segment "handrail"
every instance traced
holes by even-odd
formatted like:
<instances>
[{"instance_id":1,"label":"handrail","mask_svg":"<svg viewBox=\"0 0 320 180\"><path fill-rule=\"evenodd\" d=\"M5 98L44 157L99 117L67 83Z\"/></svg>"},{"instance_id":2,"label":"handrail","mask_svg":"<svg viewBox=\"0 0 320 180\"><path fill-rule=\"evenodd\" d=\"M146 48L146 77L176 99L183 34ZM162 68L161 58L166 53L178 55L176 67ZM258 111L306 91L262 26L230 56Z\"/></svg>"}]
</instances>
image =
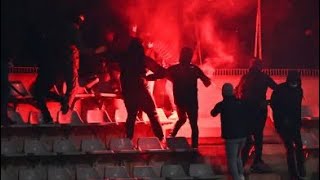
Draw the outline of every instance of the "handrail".
<instances>
[{"instance_id":1,"label":"handrail","mask_svg":"<svg viewBox=\"0 0 320 180\"><path fill-rule=\"evenodd\" d=\"M297 70L299 73L300 71L301 76L314 76L318 77L319 75L319 69L262 69L264 70L262 71L271 76L287 76L288 72L291 70ZM213 74L215 76L237 76L242 75L248 72L248 69L238 69L234 68L236 69L214 69ZM9 72L12 73L37 73L38 69L38 67L11 67L13 68L9 68Z\"/></svg>"},{"instance_id":2,"label":"handrail","mask_svg":"<svg viewBox=\"0 0 320 180\"><path fill-rule=\"evenodd\" d=\"M287 76L288 72L292 70L295 70L299 72L301 76L310 76L319 77L319 69L262 69L264 70L262 71L271 76ZM237 76L246 74L250 70L246 69L214 69L213 74L215 76Z\"/></svg>"},{"instance_id":3,"label":"handrail","mask_svg":"<svg viewBox=\"0 0 320 180\"><path fill-rule=\"evenodd\" d=\"M38 69L38 67L13 67L9 68L9 73L37 73Z\"/></svg>"}]
</instances>

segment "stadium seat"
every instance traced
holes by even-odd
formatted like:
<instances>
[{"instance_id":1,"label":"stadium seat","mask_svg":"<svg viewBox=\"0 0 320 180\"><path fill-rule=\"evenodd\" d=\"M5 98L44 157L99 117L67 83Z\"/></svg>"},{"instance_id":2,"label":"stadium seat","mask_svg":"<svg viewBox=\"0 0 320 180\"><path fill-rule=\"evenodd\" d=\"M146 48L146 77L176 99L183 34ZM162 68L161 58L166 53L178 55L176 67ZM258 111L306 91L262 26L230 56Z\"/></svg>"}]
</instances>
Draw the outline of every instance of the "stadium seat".
<instances>
[{"instance_id":1,"label":"stadium seat","mask_svg":"<svg viewBox=\"0 0 320 180\"><path fill-rule=\"evenodd\" d=\"M138 137L137 143L138 149L142 151L165 151L165 150L161 144L158 138L156 137L140 137L139 139Z\"/></svg>"},{"instance_id":2,"label":"stadium seat","mask_svg":"<svg viewBox=\"0 0 320 180\"><path fill-rule=\"evenodd\" d=\"M79 154L80 152L79 153L76 147L70 139L66 139L62 138L64 139L59 139L54 141L53 147L53 151L56 153L67 154Z\"/></svg>"},{"instance_id":3,"label":"stadium seat","mask_svg":"<svg viewBox=\"0 0 320 180\"><path fill-rule=\"evenodd\" d=\"M47 174L46 167L38 165L39 166L37 166L33 168L29 167L25 168L20 168L19 171L19 180L42 180L47 179Z\"/></svg>"},{"instance_id":4,"label":"stadium seat","mask_svg":"<svg viewBox=\"0 0 320 180\"><path fill-rule=\"evenodd\" d=\"M16 122L16 125L24 125L25 123L20 113L15 111L9 110L8 111L8 116L12 121Z\"/></svg>"},{"instance_id":5,"label":"stadium seat","mask_svg":"<svg viewBox=\"0 0 320 180\"><path fill-rule=\"evenodd\" d=\"M192 149L188 143L187 139L184 137L169 137L171 138L166 138L167 147L171 150L179 152L189 151L193 150Z\"/></svg>"},{"instance_id":6,"label":"stadium seat","mask_svg":"<svg viewBox=\"0 0 320 180\"><path fill-rule=\"evenodd\" d=\"M134 166L133 169L133 176L137 178L145 178L143 179L147 178L149 179L152 178L161 178L158 176L157 175L154 170L151 166Z\"/></svg>"},{"instance_id":7,"label":"stadium seat","mask_svg":"<svg viewBox=\"0 0 320 180\"><path fill-rule=\"evenodd\" d=\"M32 111L29 113L29 117L28 120L29 124L34 125L38 125L40 124L42 126L55 126L52 124L43 124L44 120L43 114L39 111Z\"/></svg>"},{"instance_id":8,"label":"stadium seat","mask_svg":"<svg viewBox=\"0 0 320 180\"><path fill-rule=\"evenodd\" d=\"M41 112L38 112L32 111L29 113L29 117L28 120L29 124L33 124L31 125L37 124L41 124L43 121L43 116Z\"/></svg>"},{"instance_id":9,"label":"stadium seat","mask_svg":"<svg viewBox=\"0 0 320 180\"><path fill-rule=\"evenodd\" d=\"M34 100L31 94L24 85L21 81L10 81L9 84L10 85L9 100L10 103L13 103L14 109L15 111L18 104L29 104L34 105Z\"/></svg>"},{"instance_id":10,"label":"stadium seat","mask_svg":"<svg viewBox=\"0 0 320 180\"><path fill-rule=\"evenodd\" d=\"M18 167L14 165L6 165L6 166L4 169L2 165L1 170L1 180L3 179L2 175L3 177L3 171L4 173L4 177L7 177L5 178L4 179L13 180L17 180L19 179L18 175L19 177L19 167Z\"/></svg>"},{"instance_id":11,"label":"stadium seat","mask_svg":"<svg viewBox=\"0 0 320 180\"><path fill-rule=\"evenodd\" d=\"M173 122L172 120L168 120L168 119L164 112L162 108L156 108L157 114L159 116L159 120L162 125L167 124L172 124ZM149 121L149 119L146 113L144 111L143 113L143 118L142 116L143 121Z\"/></svg>"},{"instance_id":12,"label":"stadium seat","mask_svg":"<svg viewBox=\"0 0 320 180\"><path fill-rule=\"evenodd\" d=\"M83 124L83 122L79 115L77 111L68 111L68 113L63 115L61 111L58 111L57 118L57 122L60 124L66 124L75 125L79 125Z\"/></svg>"},{"instance_id":13,"label":"stadium seat","mask_svg":"<svg viewBox=\"0 0 320 180\"><path fill-rule=\"evenodd\" d=\"M121 166L109 166L105 167L105 178L130 178L129 174L126 168L127 167Z\"/></svg>"},{"instance_id":14,"label":"stadium seat","mask_svg":"<svg viewBox=\"0 0 320 180\"><path fill-rule=\"evenodd\" d=\"M308 132L303 130L301 132L301 137L304 149L319 149L319 137L316 137L312 132Z\"/></svg>"},{"instance_id":15,"label":"stadium seat","mask_svg":"<svg viewBox=\"0 0 320 180\"><path fill-rule=\"evenodd\" d=\"M270 179L275 180L281 180L281 176L277 174L273 173L268 173L266 174L251 174L248 176L248 180L272 180Z\"/></svg>"},{"instance_id":16,"label":"stadium seat","mask_svg":"<svg viewBox=\"0 0 320 180\"><path fill-rule=\"evenodd\" d=\"M180 180L185 179L183 180L194 179L191 177L187 176L181 165L163 165L161 171L161 177L163 177L171 179L182 179Z\"/></svg>"},{"instance_id":17,"label":"stadium seat","mask_svg":"<svg viewBox=\"0 0 320 180\"><path fill-rule=\"evenodd\" d=\"M8 174L4 168L2 166L1 169L1 179L6 180L8 179L9 180L10 178ZM18 180L17 178L16 180ZM1 147L1 149L2 149L2 148Z\"/></svg>"},{"instance_id":18,"label":"stadium seat","mask_svg":"<svg viewBox=\"0 0 320 180\"><path fill-rule=\"evenodd\" d=\"M135 149L133 144L131 140L128 138L111 138L109 144L110 151L111 150L117 152L137 152L139 151Z\"/></svg>"},{"instance_id":19,"label":"stadium seat","mask_svg":"<svg viewBox=\"0 0 320 180\"><path fill-rule=\"evenodd\" d=\"M97 139L86 139L82 140L81 144L81 148L82 152L92 153L96 151L101 151L106 150L106 149L103 143L99 142L101 141Z\"/></svg>"},{"instance_id":20,"label":"stadium seat","mask_svg":"<svg viewBox=\"0 0 320 180\"><path fill-rule=\"evenodd\" d=\"M103 177L100 177L98 172L95 169L88 165L81 165L77 167L76 168L76 178L77 180L81 180L98 179L103 179Z\"/></svg>"},{"instance_id":21,"label":"stadium seat","mask_svg":"<svg viewBox=\"0 0 320 180\"><path fill-rule=\"evenodd\" d=\"M190 164L189 171L189 175L197 179L220 179L221 177L216 175L215 176L211 166L208 164Z\"/></svg>"},{"instance_id":22,"label":"stadium seat","mask_svg":"<svg viewBox=\"0 0 320 180\"><path fill-rule=\"evenodd\" d=\"M25 154L42 155L49 155L51 154L41 141L34 139L26 139L24 142L24 150Z\"/></svg>"},{"instance_id":23,"label":"stadium seat","mask_svg":"<svg viewBox=\"0 0 320 180\"><path fill-rule=\"evenodd\" d=\"M19 152L18 146L17 145L17 141L11 140L1 140L1 155L7 155L5 156L12 155L17 155L17 154L21 153L21 151Z\"/></svg>"},{"instance_id":24,"label":"stadium seat","mask_svg":"<svg viewBox=\"0 0 320 180\"><path fill-rule=\"evenodd\" d=\"M95 124L102 124L108 122L112 122L110 118L107 113L103 110L96 109L94 110L89 110L87 111L86 122L90 124L92 123Z\"/></svg>"},{"instance_id":25,"label":"stadium seat","mask_svg":"<svg viewBox=\"0 0 320 180\"><path fill-rule=\"evenodd\" d=\"M63 167L59 167L51 166L49 167L48 168L48 180L71 180L72 178L71 172L67 169Z\"/></svg>"},{"instance_id":26,"label":"stadium seat","mask_svg":"<svg viewBox=\"0 0 320 180\"><path fill-rule=\"evenodd\" d=\"M152 159L151 159L148 164L148 165L152 167L157 176L160 177L161 175L161 170L162 166L166 163L163 161L159 161Z\"/></svg>"}]
</instances>

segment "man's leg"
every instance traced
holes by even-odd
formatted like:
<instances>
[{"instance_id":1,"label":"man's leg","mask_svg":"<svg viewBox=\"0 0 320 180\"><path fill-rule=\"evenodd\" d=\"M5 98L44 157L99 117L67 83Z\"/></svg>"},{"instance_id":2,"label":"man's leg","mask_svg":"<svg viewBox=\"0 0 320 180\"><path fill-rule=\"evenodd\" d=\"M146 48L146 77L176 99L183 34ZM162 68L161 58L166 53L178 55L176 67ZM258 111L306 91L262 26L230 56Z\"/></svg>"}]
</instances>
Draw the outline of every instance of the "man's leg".
<instances>
[{"instance_id":1,"label":"man's leg","mask_svg":"<svg viewBox=\"0 0 320 180\"><path fill-rule=\"evenodd\" d=\"M138 110L138 108L137 103L135 99L130 99L125 97L125 99L124 100L127 112L127 117L125 125L126 129L126 137L130 139L132 139L133 138L134 130L135 123Z\"/></svg>"},{"instance_id":2,"label":"man's leg","mask_svg":"<svg viewBox=\"0 0 320 180\"><path fill-rule=\"evenodd\" d=\"M295 144L295 154L297 165L298 175L301 177L305 177L306 175L306 171L305 166L304 164L305 160L303 152L303 146L301 136L300 129L297 129L294 138L293 136L293 140Z\"/></svg>"},{"instance_id":3,"label":"man's leg","mask_svg":"<svg viewBox=\"0 0 320 180\"><path fill-rule=\"evenodd\" d=\"M194 148L198 148L198 141L199 135L198 122L197 124L198 118L198 108L196 107L192 107L187 110L187 114L189 118L189 122L191 127L192 133L191 138L192 136L192 147Z\"/></svg>"},{"instance_id":4,"label":"man's leg","mask_svg":"<svg viewBox=\"0 0 320 180\"><path fill-rule=\"evenodd\" d=\"M178 120L175 124L173 130L171 134L171 136L175 137L177 134L179 130L186 121L187 119L186 112L184 108L177 106L175 107L177 107L177 111L179 119Z\"/></svg>"},{"instance_id":5,"label":"man's leg","mask_svg":"<svg viewBox=\"0 0 320 180\"><path fill-rule=\"evenodd\" d=\"M77 90L78 84L78 80L79 60L79 52L77 48L73 46L69 48L73 51L72 52L66 60L65 72L64 72L66 84L67 87L66 90L65 98L61 105L62 105L61 108L63 114L67 113L73 101Z\"/></svg>"},{"instance_id":6,"label":"man's leg","mask_svg":"<svg viewBox=\"0 0 320 180\"><path fill-rule=\"evenodd\" d=\"M266 121L267 115L267 109L265 108L261 109L260 108L258 115L256 119L257 123L257 125L256 127L253 135L254 139L255 155L254 164L261 163L263 163L262 157L263 143L263 133Z\"/></svg>"},{"instance_id":7,"label":"man's leg","mask_svg":"<svg viewBox=\"0 0 320 180\"><path fill-rule=\"evenodd\" d=\"M281 131L280 136L285 146L286 150L287 162L288 170L291 176L291 177L295 178L299 177L298 176L296 165L294 150L293 141L293 137L290 136L293 136L287 133L289 132L282 132Z\"/></svg>"},{"instance_id":8,"label":"man's leg","mask_svg":"<svg viewBox=\"0 0 320 180\"><path fill-rule=\"evenodd\" d=\"M66 85L67 86L65 95L61 105L61 109L64 114L68 112L69 108L70 108L76 94L77 89L78 85L78 73L76 69L69 69L69 71L67 71L65 75Z\"/></svg>"},{"instance_id":9,"label":"man's leg","mask_svg":"<svg viewBox=\"0 0 320 180\"><path fill-rule=\"evenodd\" d=\"M247 137L242 150L242 162L244 167L247 162L249 158L251 151L252 153L254 141L252 135L251 135Z\"/></svg>"},{"instance_id":10,"label":"man's leg","mask_svg":"<svg viewBox=\"0 0 320 180\"><path fill-rule=\"evenodd\" d=\"M239 144L237 143L235 139L225 140L225 146L226 150L227 160L229 172L231 175L233 180L241 180L241 177L239 173L238 166L237 158L238 152L238 148Z\"/></svg>"},{"instance_id":11,"label":"man's leg","mask_svg":"<svg viewBox=\"0 0 320 180\"><path fill-rule=\"evenodd\" d=\"M47 74L43 74L40 69L40 73L39 71L34 87L34 90L33 95L36 101L37 101L37 105L40 110L42 113L44 118L44 122L47 123L52 123L53 121L52 117L51 117L50 113L46 104L46 99L51 88L53 87L54 81L53 75Z\"/></svg>"},{"instance_id":12,"label":"man's leg","mask_svg":"<svg viewBox=\"0 0 320 180\"><path fill-rule=\"evenodd\" d=\"M244 171L243 164L241 156L242 150L246 142L246 138L242 138L244 139L239 139L238 145L237 158L237 163L238 171L241 177L242 175L244 179Z\"/></svg>"},{"instance_id":13,"label":"man's leg","mask_svg":"<svg viewBox=\"0 0 320 180\"><path fill-rule=\"evenodd\" d=\"M141 99L142 103L142 108L145 113L146 113L149 118L151 125L151 127L156 137L158 137L159 140L162 141L164 137L163 131L157 114L155 105L153 100L151 96L148 91L143 95L144 97L145 98Z\"/></svg>"}]
</instances>

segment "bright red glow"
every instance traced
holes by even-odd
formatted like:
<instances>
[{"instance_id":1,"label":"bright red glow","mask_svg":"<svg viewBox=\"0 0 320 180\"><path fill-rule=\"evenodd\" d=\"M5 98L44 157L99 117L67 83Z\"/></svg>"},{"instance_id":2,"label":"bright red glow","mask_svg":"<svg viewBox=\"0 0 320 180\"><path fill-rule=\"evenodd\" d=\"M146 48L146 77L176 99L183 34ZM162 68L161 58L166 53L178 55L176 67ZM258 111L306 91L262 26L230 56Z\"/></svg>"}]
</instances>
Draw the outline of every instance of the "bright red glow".
<instances>
[{"instance_id":1,"label":"bright red glow","mask_svg":"<svg viewBox=\"0 0 320 180\"><path fill-rule=\"evenodd\" d=\"M83 22L85 21L85 16L84 15L80 15L79 17L82 23Z\"/></svg>"},{"instance_id":2,"label":"bright red glow","mask_svg":"<svg viewBox=\"0 0 320 180\"><path fill-rule=\"evenodd\" d=\"M132 27L132 31L135 33L137 33L137 30L138 26L137 25L133 25Z\"/></svg>"}]
</instances>

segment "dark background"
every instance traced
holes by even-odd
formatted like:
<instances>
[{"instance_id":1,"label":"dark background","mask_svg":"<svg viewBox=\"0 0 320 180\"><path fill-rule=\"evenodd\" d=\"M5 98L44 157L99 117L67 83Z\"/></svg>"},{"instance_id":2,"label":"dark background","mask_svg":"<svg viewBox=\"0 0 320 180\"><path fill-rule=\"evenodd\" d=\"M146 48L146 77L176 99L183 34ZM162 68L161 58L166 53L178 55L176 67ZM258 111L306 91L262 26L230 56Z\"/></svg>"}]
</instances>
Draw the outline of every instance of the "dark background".
<instances>
[{"instance_id":1,"label":"dark background","mask_svg":"<svg viewBox=\"0 0 320 180\"><path fill-rule=\"evenodd\" d=\"M7 57L14 57L14 64L17 66L32 66L37 64L34 57L37 48L33 40L35 26L50 23L50 17L55 14L67 11L74 11L82 13L86 16L86 22L83 28L83 38L88 47L97 47L100 43L105 29L111 27L115 28L119 32L125 32L127 24L115 13L111 7L105 6L110 0L24 0L1 0L1 49L2 57L1 61L7 60ZM288 0L281 4L281 6L285 5L286 9L279 8L280 2L285 0L262 0L262 16L263 48L264 61L267 67L272 68L319 68L319 0ZM254 10L244 16L226 19L222 20L220 25L227 31L231 31L238 29L238 35L240 40L244 42L243 49L243 53L252 54L254 29L256 12ZM274 21L281 11L288 11L288 8L290 12L285 20L279 21ZM237 66L242 68L248 64L246 59L241 59ZM127 0L132 4L135 0ZM111 3L117 2L115 0Z\"/></svg>"}]
</instances>

